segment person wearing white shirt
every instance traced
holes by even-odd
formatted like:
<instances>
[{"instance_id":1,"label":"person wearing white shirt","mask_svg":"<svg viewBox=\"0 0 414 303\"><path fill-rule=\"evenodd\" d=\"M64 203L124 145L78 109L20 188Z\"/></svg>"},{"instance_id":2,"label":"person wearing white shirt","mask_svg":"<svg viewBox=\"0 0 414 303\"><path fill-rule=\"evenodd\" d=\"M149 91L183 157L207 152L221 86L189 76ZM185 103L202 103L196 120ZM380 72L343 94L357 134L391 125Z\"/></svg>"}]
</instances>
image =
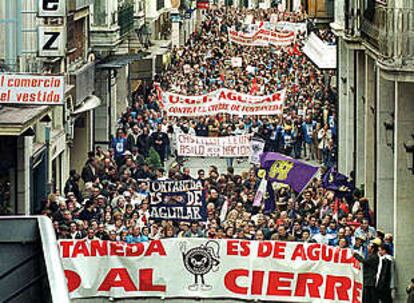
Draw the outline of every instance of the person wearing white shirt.
<instances>
[{"instance_id":1,"label":"person wearing white shirt","mask_svg":"<svg viewBox=\"0 0 414 303\"><path fill-rule=\"evenodd\" d=\"M324 244L328 245L329 243L329 237L327 233L327 229L325 225L321 225L320 228L320 233L316 234L312 236L312 240L316 241L317 243Z\"/></svg>"}]
</instances>

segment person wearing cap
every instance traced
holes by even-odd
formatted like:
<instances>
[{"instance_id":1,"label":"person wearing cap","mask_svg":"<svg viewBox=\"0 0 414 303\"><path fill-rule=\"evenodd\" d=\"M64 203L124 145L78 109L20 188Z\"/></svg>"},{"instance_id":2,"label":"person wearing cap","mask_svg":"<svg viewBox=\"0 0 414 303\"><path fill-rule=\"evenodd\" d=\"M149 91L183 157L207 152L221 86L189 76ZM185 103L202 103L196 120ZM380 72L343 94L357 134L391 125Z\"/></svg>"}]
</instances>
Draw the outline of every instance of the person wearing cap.
<instances>
[{"instance_id":1,"label":"person wearing cap","mask_svg":"<svg viewBox=\"0 0 414 303\"><path fill-rule=\"evenodd\" d=\"M375 238L368 246L368 257L366 258L362 257L359 253L355 252L353 254L354 258L361 262L363 267L363 299L362 303L378 303L378 295L376 287L378 267L379 263L378 249L381 244L381 240Z\"/></svg>"},{"instance_id":2,"label":"person wearing cap","mask_svg":"<svg viewBox=\"0 0 414 303\"><path fill-rule=\"evenodd\" d=\"M377 288L379 301L382 303L392 303L395 296L395 284L394 280L395 264L394 259L389 253L389 246L384 243L379 247L379 263L377 275L376 286Z\"/></svg>"},{"instance_id":3,"label":"person wearing cap","mask_svg":"<svg viewBox=\"0 0 414 303\"><path fill-rule=\"evenodd\" d=\"M363 235L359 235L354 238L354 243L352 247L353 251L358 253L363 257L367 257L367 249L365 245L366 239L367 238Z\"/></svg>"}]
</instances>

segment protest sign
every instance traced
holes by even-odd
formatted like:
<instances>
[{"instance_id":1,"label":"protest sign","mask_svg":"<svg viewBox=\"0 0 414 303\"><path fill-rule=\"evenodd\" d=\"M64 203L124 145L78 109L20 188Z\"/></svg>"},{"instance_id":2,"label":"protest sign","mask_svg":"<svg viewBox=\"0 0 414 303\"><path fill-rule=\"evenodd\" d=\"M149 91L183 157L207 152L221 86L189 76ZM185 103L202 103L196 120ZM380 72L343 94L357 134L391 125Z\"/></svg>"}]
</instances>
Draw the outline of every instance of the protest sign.
<instances>
[{"instance_id":1,"label":"protest sign","mask_svg":"<svg viewBox=\"0 0 414 303\"><path fill-rule=\"evenodd\" d=\"M21 74L0 74L0 104L43 105L64 105L64 76L52 76Z\"/></svg>"},{"instance_id":2,"label":"protest sign","mask_svg":"<svg viewBox=\"0 0 414 303\"><path fill-rule=\"evenodd\" d=\"M250 147L251 149L250 154L250 163L256 164L260 164L260 157L263 152L265 146L265 142L263 139L259 138L252 138Z\"/></svg>"},{"instance_id":3,"label":"protest sign","mask_svg":"<svg viewBox=\"0 0 414 303\"><path fill-rule=\"evenodd\" d=\"M222 137L206 137L196 136L180 133L182 134L177 134L177 152L179 156L194 157L225 157L227 158L250 157L250 141L251 135L230 136Z\"/></svg>"},{"instance_id":4,"label":"protest sign","mask_svg":"<svg viewBox=\"0 0 414 303\"><path fill-rule=\"evenodd\" d=\"M318 171L318 168L278 153L267 152L262 154L260 159L261 167L259 174L266 174L267 181L273 182L277 182L290 185L294 191L298 193L302 192Z\"/></svg>"},{"instance_id":5,"label":"protest sign","mask_svg":"<svg viewBox=\"0 0 414 303\"><path fill-rule=\"evenodd\" d=\"M167 180L149 181L150 201L150 218L155 219L187 221L205 221L207 218L206 212L205 197L203 191L203 186L201 181L191 180L183 180L179 181Z\"/></svg>"},{"instance_id":6,"label":"protest sign","mask_svg":"<svg viewBox=\"0 0 414 303\"><path fill-rule=\"evenodd\" d=\"M240 57L232 57L231 59L231 63L232 67L242 67L242 58Z\"/></svg>"},{"instance_id":7,"label":"protest sign","mask_svg":"<svg viewBox=\"0 0 414 303\"><path fill-rule=\"evenodd\" d=\"M111 297L115 299L152 297L193 299L200 298L242 299L251 302L258 300L278 302L335 302L342 303L349 302L360 303L362 295L362 272L360 264L352 255L352 250L315 243L302 243L271 241L225 240L215 240L188 238L176 238L129 244L122 242L115 242L95 240L60 240L59 245L60 253L67 281L71 299L78 299L96 297Z\"/></svg>"},{"instance_id":8,"label":"protest sign","mask_svg":"<svg viewBox=\"0 0 414 303\"><path fill-rule=\"evenodd\" d=\"M220 89L204 95L192 96L188 96L167 92L160 92L161 101L160 103L168 116L186 117L211 115L221 113L225 113L235 115L276 115L282 113L286 94L286 90L282 90L267 96L258 96L243 94L233 90L224 89Z\"/></svg>"},{"instance_id":9,"label":"protest sign","mask_svg":"<svg viewBox=\"0 0 414 303\"><path fill-rule=\"evenodd\" d=\"M306 33L307 31L307 24L304 22L292 22L280 21L273 24L273 25L276 30L283 31L293 32L297 33L299 32Z\"/></svg>"},{"instance_id":10,"label":"protest sign","mask_svg":"<svg viewBox=\"0 0 414 303\"><path fill-rule=\"evenodd\" d=\"M228 33L229 37L229 41L235 43L243 45L254 46L288 46L292 44L295 40L295 32L280 32L267 29L263 28L259 28L257 31L250 33L246 33L233 29L229 29Z\"/></svg>"}]
</instances>

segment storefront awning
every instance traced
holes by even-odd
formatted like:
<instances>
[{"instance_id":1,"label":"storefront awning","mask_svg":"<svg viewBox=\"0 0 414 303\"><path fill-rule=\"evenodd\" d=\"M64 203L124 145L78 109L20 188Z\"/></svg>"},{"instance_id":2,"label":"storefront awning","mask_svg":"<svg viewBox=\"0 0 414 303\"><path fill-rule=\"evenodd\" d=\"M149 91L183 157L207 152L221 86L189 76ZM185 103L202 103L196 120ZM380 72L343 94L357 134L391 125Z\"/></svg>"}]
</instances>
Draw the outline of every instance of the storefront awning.
<instances>
[{"instance_id":1,"label":"storefront awning","mask_svg":"<svg viewBox=\"0 0 414 303\"><path fill-rule=\"evenodd\" d=\"M97 64L96 68L99 69L116 69L121 68L127 65L132 62L140 60L148 54L144 52L140 52L142 53L135 54L119 55L110 57L101 62Z\"/></svg>"},{"instance_id":2,"label":"storefront awning","mask_svg":"<svg viewBox=\"0 0 414 303\"><path fill-rule=\"evenodd\" d=\"M94 109L98 107L102 104L102 102L100 98L94 95L89 95L82 103L82 104L77 107L72 113L72 115L77 115Z\"/></svg>"},{"instance_id":3,"label":"storefront awning","mask_svg":"<svg viewBox=\"0 0 414 303\"><path fill-rule=\"evenodd\" d=\"M29 127L33 125L50 111L50 107L46 106L14 106L4 105L0 107L0 136L18 136L25 132Z\"/></svg>"}]
</instances>

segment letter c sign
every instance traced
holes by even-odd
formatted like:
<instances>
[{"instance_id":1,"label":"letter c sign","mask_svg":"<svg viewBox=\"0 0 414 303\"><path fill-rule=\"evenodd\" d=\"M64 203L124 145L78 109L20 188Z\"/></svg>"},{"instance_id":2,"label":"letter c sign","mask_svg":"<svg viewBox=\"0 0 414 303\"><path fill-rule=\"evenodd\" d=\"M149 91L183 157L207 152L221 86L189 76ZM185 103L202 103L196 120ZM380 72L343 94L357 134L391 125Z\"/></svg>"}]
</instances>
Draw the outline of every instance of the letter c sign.
<instances>
[{"instance_id":1,"label":"letter c sign","mask_svg":"<svg viewBox=\"0 0 414 303\"><path fill-rule=\"evenodd\" d=\"M64 17L65 15L65 9L66 1L64 0L37 0L39 1L39 5L38 12L39 17Z\"/></svg>"}]
</instances>

